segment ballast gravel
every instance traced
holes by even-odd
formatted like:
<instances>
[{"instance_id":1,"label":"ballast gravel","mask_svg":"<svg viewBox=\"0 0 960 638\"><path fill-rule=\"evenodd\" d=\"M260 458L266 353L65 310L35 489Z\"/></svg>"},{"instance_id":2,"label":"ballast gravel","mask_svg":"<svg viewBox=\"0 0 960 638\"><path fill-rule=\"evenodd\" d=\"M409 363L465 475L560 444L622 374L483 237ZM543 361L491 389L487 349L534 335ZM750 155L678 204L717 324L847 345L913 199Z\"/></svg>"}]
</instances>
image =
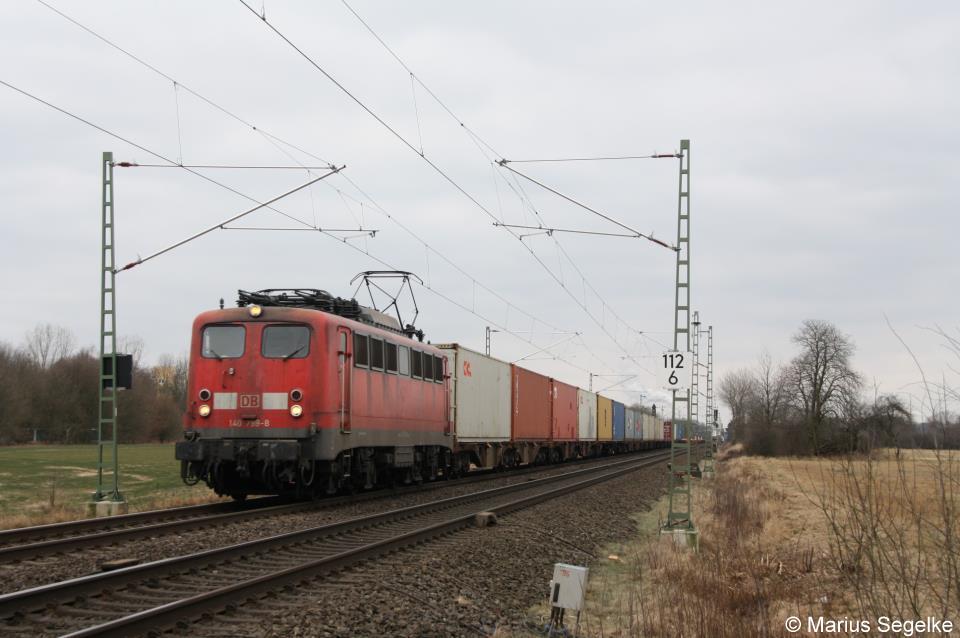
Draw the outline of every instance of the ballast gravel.
<instances>
[{"instance_id":1,"label":"ballast gravel","mask_svg":"<svg viewBox=\"0 0 960 638\"><path fill-rule=\"evenodd\" d=\"M316 580L264 601L243 605L233 617L215 616L184 630L190 636L248 635L269 638L388 636L487 636L519 629L538 630L546 620L529 616L529 608L547 599L547 586L555 562L592 565L601 546L636 533L636 525L629 515L649 509L666 489L667 474L662 463L500 518L496 526L466 529L434 542L349 569L339 575Z\"/></svg>"},{"instance_id":2,"label":"ballast gravel","mask_svg":"<svg viewBox=\"0 0 960 638\"><path fill-rule=\"evenodd\" d=\"M99 572L101 564L107 560L133 559L145 562L183 555L332 523L443 498L476 492L592 466L590 462L582 465L563 465L546 468L541 472L511 476L507 473L495 479L459 485L445 485L440 483L438 488L355 503L336 505L312 511L268 517L185 531L153 538L137 539L108 546L88 548L70 553L0 564L0 594L6 593Z\"/></svg>"}]
</instances>

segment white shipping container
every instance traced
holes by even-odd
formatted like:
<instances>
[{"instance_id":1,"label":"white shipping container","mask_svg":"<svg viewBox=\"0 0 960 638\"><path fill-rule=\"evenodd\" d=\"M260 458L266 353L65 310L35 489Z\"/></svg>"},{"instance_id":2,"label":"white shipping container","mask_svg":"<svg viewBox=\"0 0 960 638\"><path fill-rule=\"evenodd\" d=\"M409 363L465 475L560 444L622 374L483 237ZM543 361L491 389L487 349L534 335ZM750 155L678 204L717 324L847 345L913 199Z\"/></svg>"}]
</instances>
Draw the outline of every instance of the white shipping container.
<instances>
[{"instance_id":1,"label":"white shipping container","mask_svg":"<svg viewBox=\"0 0 960 638\"><path fill-rule=\"evenodd\" d=\"M511 371L508 363L495 359L456 344L442 344L437 347L445 351L451 376L450 393L451 418L458 440L465 442L509 441L511 432Z\"/></svg>"},{"instance_id":2,"label":"white shipping container","mask_svg":"<svg viewBox=\"0 0 960 638\"><path fill-rule=\"evenodd\" d=\"M597 396L595 393L580 389L578 389L578 439L582 441L595 441L597 438Z\"/></svg>"},{"instance_id":3,"label":"white shipping container","mask_svg":"<svg viewBox=\"0 0 960 638\"><path fill-rule=\"evenodd\" d=\"M642 434L643 440L658 440L662 439L662 428L657 417L649 414L642 414Z\"/></svg>"},{"instance_id":4,"label":"white shipping container","mask_svg":"<svg viewBox=\"0 0 960 638\"><path fill-rule=\"evenodd\" d=\"M639 411L629 407L627 407L625 417L625 440L639 440L642 435L642 418Z\"/></svg>"}]
</instances>

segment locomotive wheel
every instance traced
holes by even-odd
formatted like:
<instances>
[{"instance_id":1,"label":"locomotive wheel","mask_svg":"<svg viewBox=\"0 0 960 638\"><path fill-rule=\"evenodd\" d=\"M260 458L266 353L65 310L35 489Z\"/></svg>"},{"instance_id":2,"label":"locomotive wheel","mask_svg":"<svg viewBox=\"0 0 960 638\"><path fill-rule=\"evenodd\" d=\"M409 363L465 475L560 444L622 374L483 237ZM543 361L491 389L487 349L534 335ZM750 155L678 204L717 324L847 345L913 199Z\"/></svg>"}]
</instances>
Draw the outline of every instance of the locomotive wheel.
<instances>
[{"instance_id":1,"label":"locomotive wheel","mask_svg":"<svg viewBox=\"0 0 960 638\"><path fill-rule=\"evenodd\" d=\"M230 494L231 497L235 502L242 503L247 500L247 493L241 492L235 492Z\"/></svg>"}]
</instances>

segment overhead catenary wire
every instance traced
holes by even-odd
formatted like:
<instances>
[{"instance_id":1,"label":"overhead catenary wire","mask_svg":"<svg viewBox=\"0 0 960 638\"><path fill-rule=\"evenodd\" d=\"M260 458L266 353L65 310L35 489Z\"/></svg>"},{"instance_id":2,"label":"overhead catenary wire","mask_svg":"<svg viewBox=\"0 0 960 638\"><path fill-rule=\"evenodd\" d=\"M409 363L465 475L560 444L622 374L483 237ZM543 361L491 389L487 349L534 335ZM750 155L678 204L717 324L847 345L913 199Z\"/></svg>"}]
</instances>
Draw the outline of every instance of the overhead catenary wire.
<instances>
[{"instance_id":1,"label":"overhead catenary wire","mask_svg":"<svg viewBox=\"0 0 960 638\"><path fill-rule=\"evenodd\" d=\"M428 281L422 285L424 289L454 306L484 321L489 325L526 343L536 348L542 347L532 340L514 332L503 323L489 316L469 307L432 286ZM401 270L403 269L372 253L368 250L357 245L343 241L338 237L329 234L328 236L342 243L353 250L365 255L385 267L394 270ZM572 368L588 375L591 370L573 363L567 359L558 356L557 360Z\"/></svg>"},{"instance_id":2,"label":"overhead catenary wire","mask_svg":"<svg viewBox=\"0 0 960 638\"><path fill-rule=\"evenodd\" d=\"M180 110L179 97L179 92L177 82L172 81L175 100L178 144L179 153L178 158L178 164L183 165L183 160L182 130Z\"/></svg>"},{"instance_id":3,"label":"overhead catenary wire","mask_svg":"<svg viewBox=\"0 0 960 638\"><path fill-rule=\"evenodd\" d=\"M221 226L220 228L224 230L264 231L292 231L315 232L361 232L373 237L380 229L349 228L351 229L341 228L327 228L319 227L311 228L297 227L293 228L289 227L258 227L236 226Z\"/></svg>"},{"instance_id":4,"label":"overhead catenary wire","mask_svg":"<svg viewBox=\"0 0 960 638\"><path fill-rule=\"evenodd\" d=\"M0 79L1 84L70 118L164 161L174 163L159 153L134 141L43 99L27 91ZM425 284L425 289L465 311L474 315L505 333L512 334L519 339L535 347L540 347L536 342L513 333L508 327L489 317L472 310L461 303L429 285ZM181 167L190 172L199 176L217 186L258 204L258 207L265 207L289 218L300 222L309 227L309 224L276 208L270 203L264 203L228 185L224 184L195 171ZM322 234L361 253L391 269L398 270L397 267L369 252L370 251L348 242L349 237L339 237L325 230L315 229ZM572 368L588 373L587 369L562 359L558 359ZM134 263L142 263L144 259Z\"/></svg>"},{"instance_id":5,"label":"overhead catenary wire","mask_svg":"<svg viewBox=\"0 0 960 638\"><path fill-rule=\"evenodd\" d=\"M508 166L505 160L499 160L498 164L525 179L571 203L608 221L628 231L638 238L642 238L661 246L677 252L678 248L654 237L636 230L601 212L587 205L582 203L563 193L527 175Z\"/></svg>"},{"instance_id":6,"label":"overhead catenary wire","mask_svg":"<svg viewBox=\"0 0 960 638\"><path fill-rule=\"evenodd\" d=\"M126 168L183 168L206 169L230 169L253 170L330 170L331 166L273 165L243 165L221 164L156 164L142 163L127 161L115 162L115 166Z\"/></svg>"},{"instance_id":7,"label":"overhead catenary wire","mask_svg":"<svg viewBox=\"0 0 960 638\"><path fill-rule=\"evenodd\" d=\"M407 139L336 79L268 20L259 15L245 0L239 0L242 5L261 20L267 27L325 77L409 149L422 158L427 164L473 203L485 214L496 222L501 220L477 199L427 156L419 152L415 145ZM467 127L419 78L418 81L431 96L475 139L475 143L482 144L501 158L493 149ZM525 248L562 288L570 294L568 288L531 248L524 243L520 237L507 227L505 230L518 239ZM405 69L409 73L413 72L359 16L344 0L344 3L350 10ZM623 351L628 354L621 344L587 311L587 313L616 344ZM577 301L571 293L571 298ZM577 303L586 309L585 305Z\"/></svg>"},{"instance_id":8,"label":"overhead catenary wire","mask_svg":"<svg viewBox=\"0 0 960 638\"><path fill-rule=\"evenodd\" d=\"M609 156L587 157L553 158L509 160L504 158L501 161L504 165L510 163L538 163L563 162L611 161L628 160L651 159L679 158L683 157L677 153L669 154L657 154L633 156Z\"/></svg>"},{"instance_id":9,"label":"overhead catenary wire","mask_svg":"<svg viewBox=\"0 0 960 638\"><path fill-rule=\"evenodd\" d=\"M633 363L639 366L637 360L617 341L616 337L607 330L602 318L599 319L593 315L586 303L586 289L589 288L590 292L599 299L604 310L608 309L615 319L626 327L630 331L642 338L651 340L660 345L664 344L649 337L647 333L634 328L621 318L617 312L606 302L559 242L554 237L554 242L560 251L576 271L584 288L584 301L579 300L573 292L560 281L561 286L574 301L600 328L610 339L615 342ZM516 176L512 176L516 184L511 184L509 180L504 179L505 183L515 194L534 214L538 219L542 219L522 185L516 178ZM645 371L653 373L640 365ZM554 274L548 270L552 276Z\"/></svg>"},{"instance_id":10,"label":"overhead catenary wire","mask_svg":"<svg viewBox=\"0 0 960 638\"><path fill-rule=\"evenodd\" d=\"M656 153L642 156L613 156L578 158L561 158L542 160L508 160L498 153L462 121L413 71L399 56L350 5L346 0L340 0L344 5L397 62L410 74L411 78L416 78L421 85L442 108L478 143L484 146L495 155L502 158L496 163L507 168L506 164L520 162L553 161L589 161L641 159L682 158L679 153L660 154ZM655 243L673 250L677 250L676 248L632 229L626 228L632 232ZM572 202L580 206L584 206L578 202ZM609 221L622 225L611 219ZM599 214L591 209L586 208L592 212ZM566 197L558 193L562 197Z\"/></svg>"},{"instance_id":11,"label":"overhead catenary wire","mask_svg":"<svg viewBox=\"0 0 960 638\"><path fill-rule=\"evenodd\" d=\"M256 211L266 207L327 177L340 171L345 167L340 167L321 176L317 177L270 199L265 202L256 205L223 221L198 232L158 251L129 263L121 268L113 270L116 273L123 272L173 250L218 229L222 229L226 225L247 216Z\"/></svg>"},{"instance_id":12,"label":"overhead catenary wire","mask_svg":"<svg viewBox=\"0 0 960 638\"><path fill-rule=\"evenodd\" d=\"M176 80L168 74L75 19L42 0L37 0L44 6L92 36L168 81L176 82L178 86L229 117L259 134L282 153L298 164L302 168L328 169L329 167L309 167L302 163L287 150L287 147L323 163L327 160L260 127L254 125L244 118L217 102ZM533 315L512 303L503 296L468 273L460 266L428 243L380 205L348 175L340 174L359 194L369 200L378 211L468 279L476 286L484 290L506 305L537 323L555 329L559 329L551 323ZM364 204L335 186L324 182L342 198L347 197L357 202L362 208ZM209 165L210 168L233 168L225 165ZM315 230L308 224L304 223L304 230ZM359 220L345 203L346 209L359 222ZM436 99L428 87L423 87ZM339 240L351 239L351 237L337 238ZM165 165L154 165L161 168Z\"/></svg>"},{"instance_id":13,"label":"overhead catenary wire","mask_svg":"<svg viewBox=\"0 0 960 638\"><path fill-rule=\"evenodd\" d=\"M539 353L547 351L551 348L555 347L578 337L581 334L577 332L570 336L564 338L546 347L537 350L529 354L513 360L512 363L517 363L521 361L527 360Z\"/></svg>"},{"instance_id":14,"label":"overhead catenary wire","mask_svg":"<svg viewBox=\"0 0 960 638\"><path fill-rule=\"evenodd\" d=\"M37 0L40 4L111 48L134 61L150 71L249 129L259 134L279 151L295 162L298 166L249 166L218 164L203 164L185 165L165 159L171 164L149 164L130 162L117 163L122 167L178 168L191 169L288 169L329 170L332 165L326 159L274 134L244 118L220 103L197 91L86 25L43 0ZM553 324L535 316L509 301L504 296L478 280L449 258L432 246L380 205L347 174L338 174L344 179L361 195L369 200L378 211L473 283L506 305L537 323L559 331ZM320 162L324 162L326 166L308 166L289 153L288 148ZM363 204L332 184L324 182L326 186L332 188L341 198L348 197L358 203L362 209ZM411 77L427 91L433 99L439 101L438 97L418 80L411 72ZM296 220L304 225L303 231L316 230L317 223L311 225L301 220ZM356 221L360 221L345 202L346 209ZM355 237L371 236L361 227L362 234ZM332 229L322 229L334 232L348 232ZM339 240L352 238L334 237ZM265 18L262 12L259 17Z\"/></svg>"},{"instance_id":15,"label":"overhead catenary wire","mask_svg":"<svg viewBox=\"0 0 960 638\"><path fill-rule=\"evenodd\" d=\"M250 129L259 132L264 136L271 138L328 165L324 168L328 170L333 167L332 163L288 142L274 136L231 111L214 101L195 91L191 88L120 46L43 0L37 0L37 2L89 34L163 78L174 83L181 89L189 93L200 100Z\"/></svg>"},{"instance_id":16,"label":"overhead catenary wire","mask_svg":"<svg viewBox=\"0 0 960 638\"><path fill-rule=\"evenodd\" d=\"M257 132L283 152L294 159L288 152L279 145L281 144L303 154L326 163L328 161L323 158L318 156L308 151L297 145L278 137L259 127L251 123L218 103L176 80L156 67L152 65L83 24L43 0L38 0L39 3L86 32L105 43L105 44L137 62L148 69L169 81L175 83L178 87L183 89L200 100L252 130ZM451 116L470 137L482 152L481 146L485 148L498 157L503 157L498 153L484 140L461 120L456 115L432 90L415 75L412 71L369 26L344 0L344 4L393 57L407 70L416 81L442 108L446 112ZM527 248L539 263L550 272L548 267L527 246ZM482 287L494 294L505 303L512 305L501 296L485 286ZM477 280L458 268L459 271L476 283ZM363 193L352 180L347 177L347 179L359 192ZM265 12L261 12L258 16L266 23ZM514 308L536 320L536 318L523 311L514 305ZM406 231L421 241L423 241L408 229L405 228ZM590 286L595 291L592 285L584 278L583 283ZM301 220L295 220L309 227L311 225ZM342 195L340 190L328 184L332 188ZM396 219L388 216L391 220L398 224ZM444 257L444 260L452 264L452 262ZM463 189L459 189L466 195L469 196ZM440 253L433 249L434 253L439 255ZM413 150L412 144L406 143ZM605 305L607 305L601 298L601 302ZM512 234L519 239L516 234ZM202 177L209 180L206 176ZM484 210L490 215L489 211ZM286 216L286 213L280 213ZM558 283L563 283L558 280ZM641 332L633 329L636 332Z\"/></svg>"},{"instance_id":17,"label":"overhead catenary wire","mask_svg":"<svg viewBox=\"0 0 960 638\"><path fill-rule=\"evenodd\" d=\"M534 315L511 302L502 295L474 277L454 261L439 251L425 240L415 233L406 225L385 209L370 195L365 191L349 175L343 174L342 178L349 183L363 196L370 202L374 209L387 218L419 242L427 249L465 277L470 280L474 287L479 288L493 296L505 305L509 309L515 310L535 323L566 334L571 331L561 329L552 323Z\"/></svg>"},{"instance_id":18,"label":"overhead catenary wire","mask_svg":"<svg viewBox=\"0 0 960 638\"><path fill-rule=\"evenodd\" d=\"M494 226L503 226L503 227L545 231L547 234L558 233L578 234L591 235L613 237L630 238L634 239L638 236L634 234L614 233L582 230L578 229L568 229L549 227L527 225L500 223L494 223Z\"/></svg>"},{"instance_id":19,"label":"overhead catenary wire","mask_svg":"<svg viewBox=\"0 0 960 638\"><path fill-rule=\"evenodd\" d=\"M238 0L242 5L261 20L265 25L346 95L407 147L419 156L436 172L495 221L499 221L493 213L440 167L395 129L314 60L268 20L259 14L244 0Z\"/></svg>"},{"instance_id":20,"label":"overhead catenary wire","mask_svg":"<svg viewBox=\"0 0 960 638\"><path fill-rule=\"evenodd\" d=\"M437 103L468 135L488 162L494 160L485 152L484 148L494 156L502 158L503 156L460 119L452 110L429 86L425 84L399 56L345 0L341 0L346 7L381 45L421 86ZM529 247L525 246L535 258L585 312L592 320L596 321L584 304L580 304L576 298L566 287ZM591 290L600 300L603 305L609 307L580 269L573 264L579 275L584 286L589 286ZM633 328L613 312L614 316L630 330L646 339L646 333ZM543 221L539 214L527 198L529 206L537 218ZM494 171L494 184L497 191L498 204L500 197L496 179L498 175ZM554 241L567 258L573 263L569 256L554 237ZM608 333L602 324L598 323L601 329L616 343L616 339ZM518 235L508 230L511 234L522 242L523 238L530 235ZM677 154L669 155L658 154L653 157L677 157ZM515 191L515 193L522 202L525 198ZM513 186L505 180L508 186L513 190ZM503 216L501 203L501 217ZM518 183L518 188L523 188Z\"/></svg>"},{"instance_id":21,"label":"overhead catenary wire","mask_svg":"<svg viewBox=\"0 0 960 638\"><path fill-rule=\"evenodd\" d=\"M68 15L43 0L37 0L40 4L115 50L135 61L147 69L168 81L220 112L244 126L257 133L298 164L298 168L314 169L318 170L332 168L327 160L252 123L226 107L186 85L90 28ZM529 318L533 323L555 328L553 324L533 315L512 303L501 294L484 284L468 273L461 267L433 247L381 206L349 176L340 174L358 193L370 200L378 211L424 245L428 249L470 280L475 286L484 290L507 306ZM192 170L194 168L235 168L227 165L192 165L182 166L178 163L144 148L92 123L60 109L42 100L37 100L118 139L152 154L162 160L170 163L170 167L182 168L218 186L252 201L258 201L233 188ZM458 123L482 152L484 148L490 151L494 156L499 156L488 143L457 118L450 108L426 85L418 77L413 76L417 83L452 117L456 118ZM290 154L287 148L327 164L327 166L308 167ZM304 226L304 230L315 230L315 226L271 206L269 209L291 219ZM324 228L320 231L337 241L348 245L356 250L364 252L371 258L375 258L369 251L365 251L346 241L354 237L340 237L327 234ZM430 290L447 301L469 312L471 309L434 290ZM507 326L501 326L490 318L474 312L472 313L509 333L514 334ZM348 195L334 185L324 182L324 184L333 189L342 197ZM592 357L597 358L597 354L583 343L585 349ZM534 257L546 270L550 271L534 253ZM467 192L454 183L468 198L473 199ZM529 340L521 339L532 345L538 345ZM15 86L4 83L9 87L19 91ZM370 235L365 231L360 237ZM606 368L608 364L598 359ZM474 203L483 208L479 202L474 200ZM497 174L494 170L495 182ZM155 165L160 168L165 165ZM364 202L358 202L362 207ZM25 93L29 97L36 97ZM275 168L266 166L262 168Z\"/></svg>"},{"instance_id":22,"label":"overhead catenary wire","mask_svg":"<svg viewBox=\"0 0 960 638\"><path fill-rule=\"evenodd\" d=\"M171 159L106 128L35 95L4 80L0 79L1 84L33 100L116 139L132 146L217 186L255 203L260 204L258 200L230 186L201 173L194 169L180 165ZM307 227L311 227L310 223L272 207L267 207L278 213Z\"/></svg>"}]
</instances>

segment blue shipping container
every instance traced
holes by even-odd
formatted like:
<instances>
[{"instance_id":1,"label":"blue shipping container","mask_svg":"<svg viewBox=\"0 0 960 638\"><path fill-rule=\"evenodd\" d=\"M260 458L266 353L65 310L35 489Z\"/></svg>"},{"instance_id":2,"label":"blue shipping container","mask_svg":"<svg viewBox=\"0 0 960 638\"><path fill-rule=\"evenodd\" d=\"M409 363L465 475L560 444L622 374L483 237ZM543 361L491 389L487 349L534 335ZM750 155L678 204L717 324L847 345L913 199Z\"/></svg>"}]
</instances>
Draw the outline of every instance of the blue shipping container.
<instances>
[{"instance_id":1,"label":"blue shipping container","mask_svg":"<svg viewBox=\"0 0 960 638\"><path fill-rule=\"evenodd\" d=\"M613 440L623 441L625 437L625 405L617 401L613 401Z\"/></svg>"}]
</instances>

